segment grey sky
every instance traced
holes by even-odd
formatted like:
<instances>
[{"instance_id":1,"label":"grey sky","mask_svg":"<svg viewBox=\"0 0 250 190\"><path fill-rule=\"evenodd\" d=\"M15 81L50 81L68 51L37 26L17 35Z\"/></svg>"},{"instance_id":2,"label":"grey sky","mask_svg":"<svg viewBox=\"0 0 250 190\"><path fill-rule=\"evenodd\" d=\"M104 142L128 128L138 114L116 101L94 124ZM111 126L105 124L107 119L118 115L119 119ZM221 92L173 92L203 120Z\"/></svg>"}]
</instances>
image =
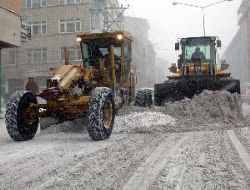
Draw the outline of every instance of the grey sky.
<instances>
[{"instance_id":1,"label":"grey sky","mask_svg":"<svg viewBox=\"0 0 250 190\"><path fill-rule=\"evenodd\" d=\"M172 4L172 0L122 0L123 3L130 3L130 9L126 14L132 16L142 17L148 20L151 28L150 30L149 37L156 47L157 55L172 62L176 62L178 53L174 52L174 44L179 37L198 36L203 36L202 21L202 10L198 8L188 7L179 5L173 6ZM206 9L206 35L214 35L219 36L222 41L223 48L219 51L221 55L225 49L229 44L238 28L237 21L237 11L242 0L234 0L230 2L224 2ZM220 1L218 0L175 0L173 1L198 5L200 6Z\"/></svg>"}]
</instances>

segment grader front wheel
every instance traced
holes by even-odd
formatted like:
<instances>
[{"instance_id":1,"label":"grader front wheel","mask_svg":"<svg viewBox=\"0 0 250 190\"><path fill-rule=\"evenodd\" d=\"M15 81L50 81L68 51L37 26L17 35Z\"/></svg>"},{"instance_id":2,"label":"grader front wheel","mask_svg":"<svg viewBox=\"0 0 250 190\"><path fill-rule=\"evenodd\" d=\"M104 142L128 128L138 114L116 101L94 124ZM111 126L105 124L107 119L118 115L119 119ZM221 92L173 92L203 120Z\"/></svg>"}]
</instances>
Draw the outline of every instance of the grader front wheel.
<instances>
[{"instance_id":1,"label":"grader front wheel","mask_svg":"<svg viewBox=\"0 0 250 190\"><path fill-rule=\"evenodd\" d=\"M91 139L96 141L99 140L103 140L109 138L112 132L114 123L115 111L115 104L113 96L113 93L111 89L103 87L99 87L101 88L96 88L92 91L91 96L91 101L89 106L88 121L87 129Z\"/></svg>"},{"instance_id":2,"label":"grader front wheel","mask_svg":"<svg viewBox=\"0 0 250 190\"><path fill-rule=\"evenodd\" d=\"M17 141L24 141L32 139L36 133L38 128L39 119L38 114L38 110L33 110L29 113L27 115L26 111L28 107L32 104L37 104L37 100L35 96L30 92L24 91L16 91L10 98L8 103L7 103L5 116L6 120L5 121L7 130L11 138Z\"/></svg>"}]
</instances>

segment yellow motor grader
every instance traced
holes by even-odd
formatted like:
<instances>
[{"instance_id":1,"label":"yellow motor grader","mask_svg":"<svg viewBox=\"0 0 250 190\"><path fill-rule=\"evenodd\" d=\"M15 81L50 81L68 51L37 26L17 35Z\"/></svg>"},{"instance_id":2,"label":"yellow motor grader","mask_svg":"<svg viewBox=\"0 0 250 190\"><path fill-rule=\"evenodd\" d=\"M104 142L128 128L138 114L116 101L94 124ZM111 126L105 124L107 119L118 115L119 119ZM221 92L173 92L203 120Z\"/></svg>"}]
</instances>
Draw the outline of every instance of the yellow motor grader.
<instances>
[{"instance_id":1,"label":"yellow motor grader","mask_svg":"<svg viewBox=\"0 0 250 190\"><path fill-rule=\"evenodd\" d=\"M82 56L82 64L78 66L69 63L68 58L68 53L65 53L65 64L58 69L52 69L52 76L47 82L47 88L40 93L35 95L28 91L16 91L10 98L6 108L6 124L7 130L11 138L17 141L23 141L32 139L37 131L39 123L39 118L50 117L52 116L61 120L69 120L87 116L88 120L87 129L92 140L103 140L109 138L112 132L116 110L126 102L132 101L134 97L135 82L134 78L134 74L131 70L130 66L131 60L131 45L132 39L130 35L122 31L117 32L95 33L78 35L77 40L80 44ZM42 104L38 103L37 97L44 99L46 103Z\"/></svg>"}]
</instances>

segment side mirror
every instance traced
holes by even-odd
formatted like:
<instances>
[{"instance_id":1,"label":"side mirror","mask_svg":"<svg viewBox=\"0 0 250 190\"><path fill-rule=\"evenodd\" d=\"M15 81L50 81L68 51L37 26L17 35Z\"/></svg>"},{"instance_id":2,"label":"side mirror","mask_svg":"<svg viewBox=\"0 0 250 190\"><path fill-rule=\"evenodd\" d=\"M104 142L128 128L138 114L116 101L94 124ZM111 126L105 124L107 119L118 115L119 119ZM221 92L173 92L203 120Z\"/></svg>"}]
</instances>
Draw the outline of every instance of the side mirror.
<instances>
[{"instance_id":1,"label":"side mirror","mask_svg":"<svg viewBox=\"0 0 250 190\"><path fill-rule=\"evenodd\" d=\"M176 63L171 63L171 67L169 68L170 72L174 73L178 72L177 71Z\"/></svg>"},{"instance_id":2,"label":"side mirror","mask_svg":"<svg viewBox=\"0 0 250 190\"><path fill-rule=\"evenodd\" d=\"M221 48L220 47L222 46L221 41L222 40L217 40L216 44L217 42L217 47Z\"/></svg>"},{"instance_id":3,"label":"side mirror","mask_svg":"<svg viewBox=\"0 0 250 190\"><path fill-rule=\"evenodd\" d=\"M176 63L171 63L171 67L176 67Z\"/></svg>"},{"instance_id":4,"label":"side mirror","mask_svg":"<svg viewBox=\"0 0 250 190\"><path fill-rule=\"evenodd\" d=\"M223 71L229 68L229 65L226 60L221 60L221 70L223 70Z\"/></svg>"},{"instance_id":5,"label":"side mirror","mask_svg":"<svg viewBox=\"0 0 250 190\"><path fill-rule=\"evenodd\" d=\"M176 51L180 49L179 44L180 43L175 43L175 49Z\"/></svg>"}]
</instances>

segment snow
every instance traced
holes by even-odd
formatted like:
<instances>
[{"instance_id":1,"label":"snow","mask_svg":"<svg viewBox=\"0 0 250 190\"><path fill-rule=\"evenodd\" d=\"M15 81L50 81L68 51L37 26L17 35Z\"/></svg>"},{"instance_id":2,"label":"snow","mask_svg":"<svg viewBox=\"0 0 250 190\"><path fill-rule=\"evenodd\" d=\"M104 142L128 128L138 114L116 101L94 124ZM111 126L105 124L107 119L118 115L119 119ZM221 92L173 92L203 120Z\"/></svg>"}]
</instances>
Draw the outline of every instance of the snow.
<instances>
[{"instance_id":1,"label":"snow","mask_svg":"<svg viewBox=\"0 0 250 190\"><path fill-rule=\"evenodd\" d=\"M115 121L113 133L109 139L97 142L91 141L86 131L86 119L80 119L57 124L52 120L44 120L43 124L52 127L42 130L33 140L24 142L15 142L9 137L5 128L4 118L0 120L0 189L102 189L125 189L131 187L137 189L177 189L250 189L250 172L241 157L241 150L236 150L228 133L228 129L236 135L245 152L245 159L249 159L250 151L250 134L248 124L244 118L240 98L235 94L231 95L226 92L205 92L191 100L187 99L161 107L142 108L133 106L126 107L118 111Z\"/></svg>"},{"instance_id":2,"label":"snow","mask_svg":"<svg viewBox=\"0 0 250 190\"><path fill-rule=\"evenodd\" d=\"M125 132L129 133L144 132L158 132L163 131L169 126L174 126L176 122L175 123L175 119L168 115L158 112L136 112L125 115L116 117L115 124L114 132Z\"/></svg>"},{"instance_id":3,"label":"snow","mask_svg":"<svg viewBox=\"0 0 250 190\"><path fill-rule=\"evenodd\" d=\"M246 103L244 103L242 104L243 112L244 116L250 115L250 105Z\"/></svg>"},{"instance_id":4,"label":"snow","mask_svg":"<svg viewBox=\"0 0 250 190\"><path fill-rule=\"evenodd\" d=\"M212 122L218 122L231 123L240 122L243 118L243 113L240 96L237 94L231 94L226 91L204 91L199 95L194 96L193 99L185 99L179 102L166 104L165 109L166 107L166 113L181 119L187 120L191 123L201 125L199 124L204 124Z\"/></svg>"},{"instance_id":5,"label":"snow","mask_svg":"<svg viewBox=\"0 0 250 190\"><path fill-rule=\"evenodd\" d=\"M185 99L178 102L166 104L164 113L170 115L176 119L178 124L182 126L180 130L184 131L188 130L206 130L225 129L229 129L244 126L244 119L240 96L237 94L231 94L226 91L205 91L199 95L193 97L193 99Z\"/></svg>"}]
</instances>

